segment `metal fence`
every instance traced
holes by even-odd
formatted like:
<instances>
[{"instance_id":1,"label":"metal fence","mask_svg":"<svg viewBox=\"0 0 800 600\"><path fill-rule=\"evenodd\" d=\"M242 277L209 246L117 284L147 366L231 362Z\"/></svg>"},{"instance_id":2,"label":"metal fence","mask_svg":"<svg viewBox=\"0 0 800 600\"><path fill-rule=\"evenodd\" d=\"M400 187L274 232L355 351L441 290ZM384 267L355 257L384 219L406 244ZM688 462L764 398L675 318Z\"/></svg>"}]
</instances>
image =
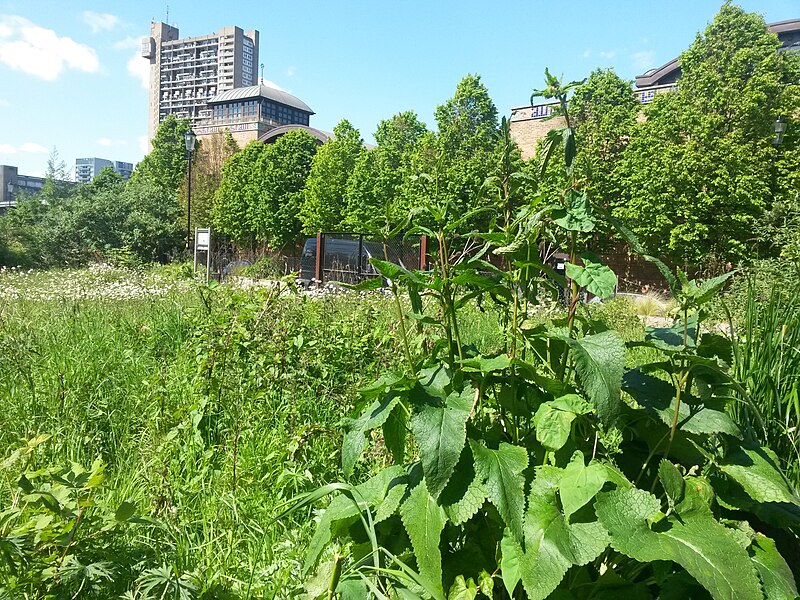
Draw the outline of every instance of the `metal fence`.
<instances>
[{"instance_id":1,"label":"metal fence","mask_svg":"<svg viewBox=\"0 0 800 600\"><path fill-rule=\"evenodd\" d=\"M370 262L373 258L398 264L409 269L418 269L425 266L426 258L426 239L420 236L402 237L382 239L366 234L351 232L321 232L314 238L305 239L300 261L299 278L304 285L315 284L319 286L327 282L338 282L352 284L381 276Z\"/></svg>"}]
</instances>

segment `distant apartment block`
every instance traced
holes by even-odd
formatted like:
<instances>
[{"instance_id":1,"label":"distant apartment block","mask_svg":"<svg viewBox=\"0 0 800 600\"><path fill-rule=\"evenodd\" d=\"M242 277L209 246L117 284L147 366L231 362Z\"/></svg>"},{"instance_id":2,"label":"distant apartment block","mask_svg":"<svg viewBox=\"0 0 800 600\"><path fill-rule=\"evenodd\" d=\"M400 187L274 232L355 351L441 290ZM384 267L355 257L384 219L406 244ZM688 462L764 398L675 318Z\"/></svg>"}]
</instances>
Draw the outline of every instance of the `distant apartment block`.
<instances>
[{"instance_id":1,"label":"distant apartment block","mask_svg":"<svg viewBox=\"0 0 800 600\"><path fill-rule=\"evenodd\" d=\"M150 30L150 36L142 39L142 56L150 61L150 87L148 133L151 141L159 124L166 116L173 114L180 118L189 118L194 125L213 116L208 100L225 91L255 85L259 48L259 32L255 30L244 31L238 27L223 27L216 34L180 39L178 28L162 23L152 22Z\"/></svg>"},{"instance_id":2,"label":"distant apartment block","mask_svg":"<svg viewBox=\"0 0 800 600\"><path fill-rule=\"evenodd\" d=\"M538 142L552 129L566 126L562 116L551 117L558 103L549 102L539 104L529 105L513 108L511 112L510 131L521 151L523 158L531 158L535 153ZM656 95L676 90L680 82L681 70L678 57L658 68L652 69L641 75L636 76L633 92L637 100L643 105L652 102ZM773 23L768 25L769 30L778 36L781 43L780 52L800 52L800 19L792 19Z\"/></svg>"},{"instance_id":3,"label":"distant apartment block","mask_svg":"<svg viewBox=\"0 0 800 600\"><path fill-rule=\"evenodd\" d=\"M45 178L26 175L18 173L18 166L0 165L0 212L4 212L8 208L16 205L17 200L22 196L38 195L41 191L45 183Z\"/></svg>"},{"instance_id":4,"label":"distant apartment block","mask_svg":"<svg viewBox=\"0 0 800 600\"><path fill-rule=\"evenodd\" d=\"M98 175L103 168L110 167L125 180L128 180L133 170L133 164L119 161L113 161L101 158L93 157L91 158L77 158L75 164L75 182L85 184L91 183L94 178Z\"/></svg>"}]
</instances>

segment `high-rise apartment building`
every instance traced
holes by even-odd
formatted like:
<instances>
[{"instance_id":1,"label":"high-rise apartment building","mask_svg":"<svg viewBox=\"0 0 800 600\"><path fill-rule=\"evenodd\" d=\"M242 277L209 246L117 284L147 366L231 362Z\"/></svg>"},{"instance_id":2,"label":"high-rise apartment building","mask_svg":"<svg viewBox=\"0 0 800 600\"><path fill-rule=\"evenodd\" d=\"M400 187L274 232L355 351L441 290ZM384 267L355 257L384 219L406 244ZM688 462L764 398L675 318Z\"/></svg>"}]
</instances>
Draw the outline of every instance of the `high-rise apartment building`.
<instances>
[{"instance_id":1,"label":"high-rise apartment building","mask_svg":"<svg viewBox=\"0 0 800 600\"><path fill-rule=\"evenodd\" d=\"M104 167L110 167L125 180L129 179L133 170L133 164L119 161L112 161L101 158L93 157L91 158L77 158L75 164L75 182L85 184L91 183Z\"/></svg>"},{"instance_id":2,"label":"high-rise apartment building","mask_svg":"<svg viewBox=\"0 0 800 600\"><path fill-rule=\"evenodd\" d=\"M152 22L149 36L142 40L142 56L151 62L148 134L151 141L160 123L168 114L191 119L193 125L212 116L207 101L221 92L241 87L255 85L258 60L259 32L255 30L245 31L238 27L222 27L217 34L180 39L178 29L164 23Z\"/></svg>"}]
</instances>

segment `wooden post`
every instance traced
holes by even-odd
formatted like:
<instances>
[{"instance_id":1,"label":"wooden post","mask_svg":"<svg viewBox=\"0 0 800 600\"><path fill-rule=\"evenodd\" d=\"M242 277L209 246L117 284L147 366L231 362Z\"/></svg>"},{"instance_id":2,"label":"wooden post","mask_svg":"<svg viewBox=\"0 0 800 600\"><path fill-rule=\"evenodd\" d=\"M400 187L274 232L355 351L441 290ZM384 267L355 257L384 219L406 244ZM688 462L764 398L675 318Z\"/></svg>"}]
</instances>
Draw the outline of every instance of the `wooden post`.
<instances>
[{"instance_id":1,"label":"wooden post","mask_svg":"<svg viewBox=\"0 0 800 600\"><path fill-rule=\"evenodd\" d=\"M428 242L427 235L423 234L420 240L420 249L419 266L420 270L426 270L427 264L427 244Z\"/></svg>"},{"instance_id":2,"label":"wooden post","mask_svg":"<svg viewBox=\"0 0 800 600\"><path fill-rule=\"evenodd\" d=\"M315 271L316 287L319 288L322 284L324 268L324 237L321 231L317 233L316 256Z\"/></svg>"}]
</instances>

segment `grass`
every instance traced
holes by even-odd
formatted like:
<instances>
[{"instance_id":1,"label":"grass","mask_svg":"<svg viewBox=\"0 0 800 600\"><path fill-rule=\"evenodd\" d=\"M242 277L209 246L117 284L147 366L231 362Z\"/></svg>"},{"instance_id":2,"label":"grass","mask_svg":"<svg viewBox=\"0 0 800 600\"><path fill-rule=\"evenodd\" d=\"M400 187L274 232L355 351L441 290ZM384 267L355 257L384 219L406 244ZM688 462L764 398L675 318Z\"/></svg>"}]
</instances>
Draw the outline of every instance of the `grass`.
<instances>
[{"instance_id":1,"label":"grass","mask_svg":"<svg viewBox=\"0 0 800 600\"><path fill-rule=\"evenodd\" d=\"M100 598L113 594L130 598L173 597L185 588L190 598L281 598L300 586L301 561L313 529L313 513L299 513L280 521L274 521L290 499L325 482L341 480L341 419L352 412L359 387L402 364L392 301L381 295L282 296L271 290L241 290L195 284L173 269L138 273L97 268L90 270L0 273L0 435L1 461L39 435L51 436L7 468L0 482L0 505L13 516L0 524L0 540L14 528L36 527L48 518L47 532L62 520L66 529L79 528L80 518L50 514L41 505L27 503L19 483L22 473L43 470L43 489L58 489L65 475L100 458L106 466L104 483L92 492L92 509L112 520L123 503L132 503L135 515L102 534L86 525L70 552L71 564L93 565L71 583L65 576L46 577L46 560L64 561L64 546L31 542L28 574L0 565L0 581L6 572L9 595L69 597L78 592ZM466 308L462 337L486 353L504 347L496 308ZM632 340L642 335L643 327L624 302L589 309ZM359 467L358 480L383 465L388 458L379 452ZM111 583L97 574L107 563L112 570Z\"/></svg>"},{"instance_id":2,"label":"grass","mask_svg":"<svg viewBox=\"0 0 800 600\"><path fill-rule=\"evenodd\" d=\"M759 290L751 279L745 293L739 292L743 302L742 316L736 324L735 373L760 411L765 424L764 429L755 415L750 412L746 404L734 406L734 416L744 425L751 427L759 437L759 442L768 446L776 452L788 477L800 490L800 300L796 295L777 286L766 294Z\"/></svg>"}]
</instances>

